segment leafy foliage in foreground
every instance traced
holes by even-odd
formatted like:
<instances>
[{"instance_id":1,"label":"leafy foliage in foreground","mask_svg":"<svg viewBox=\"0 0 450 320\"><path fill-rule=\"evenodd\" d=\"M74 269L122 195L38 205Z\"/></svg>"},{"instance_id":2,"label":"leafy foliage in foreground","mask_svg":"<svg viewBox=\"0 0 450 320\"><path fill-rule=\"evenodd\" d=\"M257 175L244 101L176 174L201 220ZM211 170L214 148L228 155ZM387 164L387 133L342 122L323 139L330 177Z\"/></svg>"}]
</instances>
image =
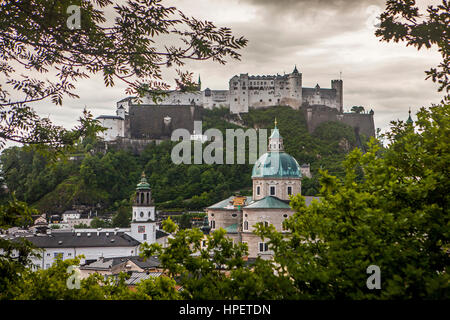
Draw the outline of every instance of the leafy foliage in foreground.
<instances>
[{"instance_id":1,"label":"leafy foliage in foreground","mask_svg":"<svg viewBox=\"0 0 450 320\"><path fill-rule=\"evenodd\" d=\"M285 222L290 234L276 232L272 226L257 225L257 233L268 241L270 250L274 252L273 260L258 259L249 267L246 262L247 248L245 244L235 244L227 238L224 230L220 229L205 237L199 229L177 230L177 226L169 219L164 222L164 230L175 234L166 249L157 244L143 245L143 256L158 256L165 271L165 276L144 281L134 291L127 288L124 282L126 276L122 275L112 282L106 282L96 275L81 281L81 290L68 290L66 283L70 276L66 268L77 261L58 261L49 269L32 273L23 264L19 275L16 269L2 267L2 286L8 290L2 292L1 298L42 299L236 299L448 299L450 295L450 217L448 212L450 182L448 168L450 160L450 105L422 109L418 114L417 127L401 122L395 123L388 137L390 144L384 151L374 139L364 155L357 149L351 152L344 162L345 176L339 179L323 170L321 180L321 201L306 207L303 197L297 194L290 202L295 214ZM369 290L366 286L368 275L366 271L371 264L381 268L381 290ZM9 212L8 206L1 209L2 218ZM3 266L11 266L11 260L2 259ZM363 180L357 179L359 170L363 171Z\"/></svg>"}]
</instances>

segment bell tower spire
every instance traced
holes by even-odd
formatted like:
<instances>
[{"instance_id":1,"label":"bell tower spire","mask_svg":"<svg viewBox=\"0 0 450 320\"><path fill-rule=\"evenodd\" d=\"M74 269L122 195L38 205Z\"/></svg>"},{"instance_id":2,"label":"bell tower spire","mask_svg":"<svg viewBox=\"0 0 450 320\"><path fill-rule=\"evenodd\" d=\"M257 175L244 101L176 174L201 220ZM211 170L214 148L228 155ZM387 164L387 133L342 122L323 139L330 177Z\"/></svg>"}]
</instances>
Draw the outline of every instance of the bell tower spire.
<instances>
[{"instance_id":1,"label":"bell tower spire","mask_svg":"<svg viewBox=\"0 0 450 320\"><path fill-rule=\"evenodd\" d=\"M136 187L136 192L132 208L131 235L133 238L141 242L145 242L152 243L156 241L155 208L151 193L151 189L144 172L142 172L140 181Z\"/></svg>"}]
</instances>

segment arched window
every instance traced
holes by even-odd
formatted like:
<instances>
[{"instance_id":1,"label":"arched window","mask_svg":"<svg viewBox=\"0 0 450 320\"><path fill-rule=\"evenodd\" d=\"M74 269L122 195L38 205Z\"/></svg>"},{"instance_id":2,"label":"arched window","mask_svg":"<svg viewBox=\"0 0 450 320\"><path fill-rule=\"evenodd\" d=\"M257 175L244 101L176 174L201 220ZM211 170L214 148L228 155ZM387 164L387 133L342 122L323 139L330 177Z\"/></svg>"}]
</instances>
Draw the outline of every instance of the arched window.
<instances>
[{"instance_id":1,"label":"arched window","mask_svg":"<svg viewBox=\"0 0 450 320\"><path fill-rule=\"evenodd\" d=\"M259 195L260 195L260 188L262 187L258 186L256 188L256 194Z\"/></svg>"},{"instance_id":2,"label":"arched window","mask_svg":"<svg viewBox=\"0 0 450 320\"><path fill-rule=\"evenodd\" d=\"M244 228L242 229L247 230L248 230L248 221L244 221Z\"/></svg>"},{"instance_id":3,"label":"arched window","mask_svg":"<svg viewBox=\"0 0 450 320\"><path fill-rule=\"evenodd\" d=\"M142 204L146 203L144 201L144 193L141 193L141 202L140 200L141 204Z\"/></svg>"}]
</instances>

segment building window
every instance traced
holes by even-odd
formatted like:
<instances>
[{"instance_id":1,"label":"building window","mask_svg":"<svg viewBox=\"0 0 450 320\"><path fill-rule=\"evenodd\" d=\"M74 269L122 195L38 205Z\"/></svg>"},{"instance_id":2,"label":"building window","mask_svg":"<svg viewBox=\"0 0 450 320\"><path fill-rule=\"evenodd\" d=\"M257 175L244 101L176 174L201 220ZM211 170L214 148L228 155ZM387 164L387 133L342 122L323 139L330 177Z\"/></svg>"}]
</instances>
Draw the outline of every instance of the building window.
<instances>
[{"instance_id":1,"label":"building window","mask_svg":"<svg viewBox=\"0 0 450 320\"><path fill-rule=\"evenodd\" d=\"M270 194L271 196L275 196L276 192L275 186L270 186Z\"/></svg>"},{"instance_id":2,"label":"building window","mask_svg":"<svg viewBox=\"0 0 450 320\"><path fill-rule=\"evenodd\" d=\"M140 216L141 218L144 217L144 213L142 212L140 212Z\"/></svg>"},{"instance_id":3,"label":"building window","mask_svg":"<svg viewBox=\"0 0 450 320\"><path fill-rule=\"evenodd\" d=\"M257 186L256 189L256 194L259 195L260 195L260 186Z\"/></svg>"},{"instance_id":4,"label":"building window","mask_svg":"<svg viewBox=\"0 0 450 320\"><path fill-rule=\"evenodd\" d=\"M268 244L263 242L260 242L259 245L259 252L267 252L268 250Z\"/></svg>"},{"instance_id":5,"label":"building window","mask_svg":"<svg viewBox=\"0 0 450 320\"><path fill-rule=\"evenodd\" d=\"M244 221L244 225L243 229L246 230L248 230L248 221Z\"/></svg>"},{"instance_id":6,"label":"building window","mask_svg":"<svg viewBox=\"0 0 450 320\"><path fill-rule=\"evenodd\" d=\"M147 234L143 234L143 240L147 240Z\"/></svg>"},{"instance_id":7,"label":"building window","mask_svg":"<svg viewBox=\"0 0 450 320\"><path fill-rule=\"evenodd\" d=\"M268 227L269 226L269 222L267 221L263 221L263 223L264 227Z\"/></svg>"},{"instance_id":8,"label":"building window","mask_svg":"<svg viewBox=\"0 0 450 320\"><path fill-rule=\"evenodd\" d=\"M292 188L293 187L289 186L288 185L287 190L288 195L292 195Z\"/></svg>"},{"instance_id":9,"label":"building window","mask_svg":"<svg viewBox=\"0 0 450 320\"><path fill-rule=\"evenodd\" d=\"M215 222L213 219L211 222L211 228L214 229L215 229Z\"/></svg>"}]
</instances>

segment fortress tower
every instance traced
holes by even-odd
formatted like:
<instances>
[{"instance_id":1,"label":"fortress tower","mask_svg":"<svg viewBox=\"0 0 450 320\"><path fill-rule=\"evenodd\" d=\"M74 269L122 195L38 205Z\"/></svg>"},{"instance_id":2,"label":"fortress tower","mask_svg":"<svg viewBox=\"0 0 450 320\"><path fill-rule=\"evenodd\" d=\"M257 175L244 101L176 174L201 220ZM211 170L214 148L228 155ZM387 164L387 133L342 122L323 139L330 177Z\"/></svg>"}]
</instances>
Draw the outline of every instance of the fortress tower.
<instances>
[{"instance_id":1,"label":"fortress tower","mask_svg":"<svg viewBox=\"0 0 450 320\"><path fill-rule=\"evenodd\" d=\"M343 81L341 80L332 80L331 83L331 87L336 90L336 103L338 107L339 112L342 113L343 111Z\"/></svg>"},{"instance_id":2,"label":"fortress tower","mask_svg":"<svg viewBox=\"0 0 450 320\"><path fill-rule=\"evenodd\" d=\"M288 77L289 92L289 96L286 100L287 104L294 108L294 109L298 109L301 106L302 102L302 74L298 72L296 65L293 71Z\"/></svg>"}]
</instances>

